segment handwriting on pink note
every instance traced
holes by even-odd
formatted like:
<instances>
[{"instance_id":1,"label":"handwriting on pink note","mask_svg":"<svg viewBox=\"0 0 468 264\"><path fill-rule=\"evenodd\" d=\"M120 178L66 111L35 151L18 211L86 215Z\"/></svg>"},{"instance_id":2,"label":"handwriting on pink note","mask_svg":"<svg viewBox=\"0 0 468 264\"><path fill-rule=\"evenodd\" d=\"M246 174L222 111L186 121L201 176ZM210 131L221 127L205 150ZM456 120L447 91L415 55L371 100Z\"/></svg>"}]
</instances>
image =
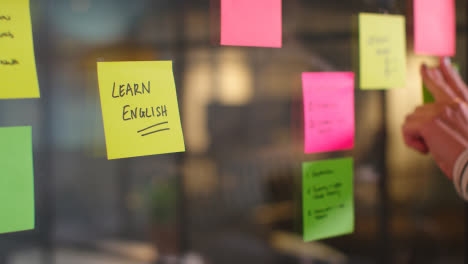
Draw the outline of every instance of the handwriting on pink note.
<instances>
[{"instance_id":1,"label":"handwriting on pink note","mask_svg":"<svg viewBox=\"0 0 468 264\"><path fill-rule=\"evenodd\" d=\"M354 147L355 126L354 113L354 73L350 72L317 72L313 73L302 73L302 80L303 84L305 143L305 153L313 153L344 150L348 150Z\"/></svg>"},{"instance_id":2,"label":"handwriting on pink note","mask_svg":"<svg viewBox=\"0 0 468 264\"><path fill-rule=\"evenodd\" d=\"M415 53L418 54L442 56L454 56L456 51L456 25L455 0L414 0L414 31Z\"/></svg>"},{"instance_id":3,"label":"handwriting on pink note","mask_svg":"<svg viewBox=\"0 0 468 264\"><path fill-rule=\"evenodd\" d=\"M272 47L279 48L282 46L282 0L221 0L221 45L240 46Z\"/></svg>"}]
</instances>

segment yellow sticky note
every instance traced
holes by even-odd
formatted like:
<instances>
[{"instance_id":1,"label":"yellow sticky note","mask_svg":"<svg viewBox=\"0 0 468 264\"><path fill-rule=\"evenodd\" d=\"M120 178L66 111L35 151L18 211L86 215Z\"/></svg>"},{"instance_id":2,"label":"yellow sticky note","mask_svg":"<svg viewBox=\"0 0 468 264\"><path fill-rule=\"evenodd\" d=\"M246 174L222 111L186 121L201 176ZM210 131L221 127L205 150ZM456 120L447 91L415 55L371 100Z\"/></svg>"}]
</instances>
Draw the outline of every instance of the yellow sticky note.
<instances>
[{"instance_id":1,"label":"yellow sticky note","mask_svg":"<svg viewBox=\"0 0 468 264\"><path fill-rule=\"evenodd\" d=\"M31 98L37 98L40 96L36 70L33 42L30 12L29 0L2 0L0 3L0 78L1 82L0 89L0 99Z\"/></svg>"},{"instance_id":2,"label":"yellow sticky note","mask_svg":"<svg viewBox=\"0 0 468 264\"><path fill-rule=\"evenodd\" d=\"M185 147L179 112L171 61L143 61L141 62L98 62L98 74L101 103L106 141L108 159L115 159L185 151Z\"/></svg>"},{"instance_id":3,"label":"yellow sticky note","mask_svg":"<svg viewBox=\"0 0 468 264\"><path fill-rule=\"evenodd\" d=\"M360 74L360 87L363 89L380 89L404 87L406 80L406 46L405 17L398 15L359 13L359 30Z\"/></svg>"}]
</instances>

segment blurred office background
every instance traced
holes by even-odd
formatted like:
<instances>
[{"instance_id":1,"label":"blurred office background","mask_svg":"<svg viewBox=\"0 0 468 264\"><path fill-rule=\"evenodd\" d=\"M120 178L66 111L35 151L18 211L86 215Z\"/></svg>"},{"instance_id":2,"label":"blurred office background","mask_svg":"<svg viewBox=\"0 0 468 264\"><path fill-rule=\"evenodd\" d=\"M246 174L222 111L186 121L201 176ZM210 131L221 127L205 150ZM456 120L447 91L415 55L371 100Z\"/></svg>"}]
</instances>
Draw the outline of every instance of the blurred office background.
<instances>
[{"instance_id":1,"label":"blurred office background","mask_svg":"<svg viewBox=\"0 0 468 264\"><path fill-rule=\"evenodd\" d=\"M0 126L33 125L36 196L36 231L0 235L0 263L14 264L135 263L338 263L463 263L466 252L464 204L456 195L450 182L444 177L431 160L406 148L399 132L406 114L422 101L419 67L422 62L434 63L434 58L415 55L412 51L411 1L395 0L283 0L283 49L224 47L214 44L216 25L216 0L31 0L34 41L41 93L40 100L0 100ZM356 87L356 142L354 151L309 155L303 155L301 71L352 71L356 69L352 16L362 11L395 13L407 15L408 59L408 85L389 91L361 91ZM175 77L187 152L111 161L107 161L97 82L96 61L173 60ZM356 230L352 235L310 243L302 243L301 182L300 162L351 155L355 160L355 196ZM465 78L467 50L466 1L457 1L457 54L456 59Z\"/></svg>"}]
</instances>

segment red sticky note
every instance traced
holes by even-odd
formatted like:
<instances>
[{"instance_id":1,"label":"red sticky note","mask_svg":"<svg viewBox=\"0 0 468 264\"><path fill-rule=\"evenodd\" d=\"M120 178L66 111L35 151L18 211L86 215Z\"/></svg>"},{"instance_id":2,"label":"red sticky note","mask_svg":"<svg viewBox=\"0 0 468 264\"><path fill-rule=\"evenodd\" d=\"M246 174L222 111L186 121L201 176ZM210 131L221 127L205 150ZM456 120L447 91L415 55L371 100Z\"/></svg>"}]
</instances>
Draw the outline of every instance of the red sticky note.
<instances>
[{"instance_id":1,"label":"red sticky note","mask_svg":"<svg viewBox=\"0 0 468 264\"><path fill-rule=\"evenodd\" d=\"M414 11L415 53L418 54L442 56L454 56L456 51L456 25L455 0L414 0Z\"/></svg>"},{"instance_id":2,"label":"red sticky note","mask_svg":"<svg viewBox=\"0 0 468 264\"><path fill-rule=\"evenodd\" d=\"M240 46L272 47L279 48L282 46L282 0L221 0L221 45Z\"/></svg>"},{"instance_id":3,"label":"red sticky note","mask_svg":"<svg viewBox=\"0 0 468 264\"><path fill-rule=\"evenodd\" d=\"M354 73L350 72L317 72L313 73L302 73L303 86L305 142L305 153L313 153L346 150L354 148L355 125L354 112Z\"/></svg>"}]
</instances>

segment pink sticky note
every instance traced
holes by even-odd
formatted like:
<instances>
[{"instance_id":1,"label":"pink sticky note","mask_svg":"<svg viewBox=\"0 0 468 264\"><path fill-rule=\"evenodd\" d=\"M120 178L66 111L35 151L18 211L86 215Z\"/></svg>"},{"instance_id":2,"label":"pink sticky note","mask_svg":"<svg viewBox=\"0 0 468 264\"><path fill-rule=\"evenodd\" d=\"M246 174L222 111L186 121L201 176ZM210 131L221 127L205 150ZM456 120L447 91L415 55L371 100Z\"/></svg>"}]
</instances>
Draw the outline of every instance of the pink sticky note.
<instances>
[{"instance_id":1,"label":"pink sticky note","mask_svg":"<svg viewBox=\"0 0 468 264\"><path fill-rule=\"evenodd\" d=\"M456 25L455 2L454 0L414 0L414 11L415 53L418 54L442 56L454 56L456 47Z\"/></svg>"},{"instance_id":2,"label":"pink sticky note","mask_svg":"<svg viewBox=\"0 0 468 264\"><path fill-rule=\"evenodd\" d=\"M282 0L221 0L221 45L242 46L271 47L280 48L282 45Z\"/></svg>"},{"instance_id":3,"label":"pink sticky note","mask_svg":"<svg viewBox=\"0 0 468 264\"><path fill-rule=\"evenodd\" d=\"M305 153L313 153L353 149L354 145L355 126L354 117L354 73L350 72L318 72L314 73L302 73L304 103Z\"/></svg>"}]
</instances>

